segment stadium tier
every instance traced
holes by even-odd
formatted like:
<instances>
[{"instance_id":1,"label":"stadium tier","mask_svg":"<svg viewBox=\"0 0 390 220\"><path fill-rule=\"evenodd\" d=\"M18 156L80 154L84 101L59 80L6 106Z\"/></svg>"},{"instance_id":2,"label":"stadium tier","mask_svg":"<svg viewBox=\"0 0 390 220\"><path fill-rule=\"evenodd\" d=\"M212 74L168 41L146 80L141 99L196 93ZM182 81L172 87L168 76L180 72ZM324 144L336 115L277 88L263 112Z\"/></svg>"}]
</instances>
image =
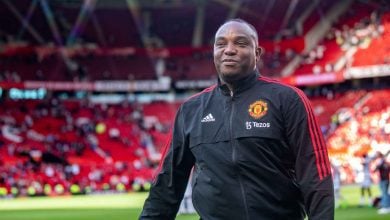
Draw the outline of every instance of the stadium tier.
<instances>
[{"instance_id":1,"label":"stadium tier","mask_svg":"<svg viewBox=\"0 0 390 220\"><path fill-rule=\"evenodd\" d=\"M332 164L339 164L343 183L355 183L360 181L362 155L390 149L390 45L390 2L377 0L338 1L334 0L320 1L303 0L289 1L280 0L270 1L247 0L237 1L107 1L103 0L95 1L35 1L19 0L15 1L0 1L0 101L0 197L73 194L148 190L168 139L171 126L180 104L190 96L217 82L217 76L213 62L213 45L216 28L228 19L239 17L251 22L259 33L259 45L265 50L258 65L261 74L299 87L308 95L326 140Z\"/></svg>"}]
</instances>

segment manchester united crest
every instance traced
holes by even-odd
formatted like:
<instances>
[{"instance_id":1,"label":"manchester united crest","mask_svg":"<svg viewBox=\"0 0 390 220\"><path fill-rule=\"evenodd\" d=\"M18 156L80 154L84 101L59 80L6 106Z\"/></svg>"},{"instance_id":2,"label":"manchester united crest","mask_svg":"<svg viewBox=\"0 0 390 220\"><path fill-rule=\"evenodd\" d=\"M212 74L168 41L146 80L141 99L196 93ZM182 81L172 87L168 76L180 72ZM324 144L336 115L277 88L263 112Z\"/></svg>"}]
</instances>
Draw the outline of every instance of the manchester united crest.
<instances>
[{"instance_id":1,"label":"manchester united crest","mask_svg":"<svg viewBox=\"0 0 390 220\"><path fill-rule=\"evenodd\" d=\"M267 113L268 109L268 105L265 101L261 100L258 100L250 105L248 111L251 117L255 118L253 119L258 119L262 117Z\"/></svg>"}]
</instances>

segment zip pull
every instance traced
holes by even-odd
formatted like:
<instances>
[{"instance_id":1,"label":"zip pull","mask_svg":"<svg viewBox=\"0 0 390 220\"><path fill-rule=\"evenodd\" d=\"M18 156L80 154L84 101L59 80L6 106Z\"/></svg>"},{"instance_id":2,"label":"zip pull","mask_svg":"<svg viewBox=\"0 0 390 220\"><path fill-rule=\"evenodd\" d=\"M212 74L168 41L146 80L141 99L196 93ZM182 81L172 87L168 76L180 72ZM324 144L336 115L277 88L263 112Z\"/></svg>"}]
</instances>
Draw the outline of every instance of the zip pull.
<instances>
[{"instance_id":1,"label":"zip pull","mask_svg":"<svg viewBox=\"0 0 390 220\"><path fill-rule=\"evenodd\" d=\"M230 96L233 97L233 92L234 91L230 90Z\"/></svg>"}]
</instances>

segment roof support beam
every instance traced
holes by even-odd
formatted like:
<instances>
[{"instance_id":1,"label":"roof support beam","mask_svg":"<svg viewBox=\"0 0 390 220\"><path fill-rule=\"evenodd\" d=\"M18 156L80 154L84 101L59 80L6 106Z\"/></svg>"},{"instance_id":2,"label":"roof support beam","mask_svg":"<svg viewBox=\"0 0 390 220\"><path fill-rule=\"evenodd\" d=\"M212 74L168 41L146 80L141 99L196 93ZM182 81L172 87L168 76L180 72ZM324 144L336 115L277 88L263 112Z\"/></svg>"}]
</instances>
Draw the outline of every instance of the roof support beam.
<instances>
[{"instance_id":1,"label":"roof support beam","mask_svg":"<svg viewBox=\"0 0 390 220\"><path fill-rule=\"evenodd\" d=\"M74 44L76 39L78 36L82 31L83 27L93 11L96 3L96 0L84 0L84 2L81 8L76 21L68 37L67 38L66 45L69 46Z\"/></svg>"},{"instance_id":2,"label":"roof support beam","mask_svg":"<svg viewBox=\"0 0 390 220\"><path fill-rule=\"evenodd\" d=\"M54 18L54 16L47 1L45 0L40 0L41 6L47 21L50 29L53 35L53 37L57 46L63 46L63 41Z\"/></svg>"},{"instance_id":3,"label":"roof support beam","mask_svg":"<svg viewBox=\"0 0 390 220\"><path fill-rule=\"evenodd\" d=\"M203 37L204 26L205 14L205 2L202 0L200 0L199 4L197 6L196 18L195 25L193 33L192 44L193 47L198 47L202 45Z\"/></svg>"},{"instance_id":4,"label":"roof support beam","mask_svg":"<svg viewBox=\"0 0 390 220\"><path fill-rule=\"evenodd\" d=\"M0 2L3 2L15 16L20 22L22 25L21 29L20 29L18 37L21 37L23 33L23 30L26 28L28 31L38 43L43 44L45 43L44 39L42 37L34 28L29 22L30 19L32 15L35 10L38 0L35 0L31 3L26 17L23 17L21 14L12 3L8 0L7 0L6 0Z\"/></svg>"},{"instance_id":5,"label":"roof support beam","mask_svg":"<svg viewBox=\"0 0 390 220\"><path fill-rule=\"evenodd\" d=\"M288 6L287 12L286 12L281 25L279 33L280 32L287 27L288 24L288 20L289 21L298 3L298 0L292 0L291 2L290 0L289 8Z\"/></svg>"}]
</instances>

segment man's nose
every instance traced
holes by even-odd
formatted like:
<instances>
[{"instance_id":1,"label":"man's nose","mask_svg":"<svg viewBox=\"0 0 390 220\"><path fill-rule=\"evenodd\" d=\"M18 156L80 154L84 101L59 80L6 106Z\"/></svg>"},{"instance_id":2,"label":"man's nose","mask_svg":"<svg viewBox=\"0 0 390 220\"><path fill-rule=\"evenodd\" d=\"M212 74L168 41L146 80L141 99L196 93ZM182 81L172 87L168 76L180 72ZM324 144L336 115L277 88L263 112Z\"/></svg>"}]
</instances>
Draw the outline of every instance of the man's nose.
<instances>
[{"instance_id":1,"label":"man's nose","mask_svg":"<svg viewBox=\"0 0 390 220\"><path fill-rule=\"evenodd\" d=\"M233 55L237 53L237 51L235 45L233 43L229 43L226 45L225 52L224 50L225 54L229 55Z\"/></svg>"}]
</instances>

